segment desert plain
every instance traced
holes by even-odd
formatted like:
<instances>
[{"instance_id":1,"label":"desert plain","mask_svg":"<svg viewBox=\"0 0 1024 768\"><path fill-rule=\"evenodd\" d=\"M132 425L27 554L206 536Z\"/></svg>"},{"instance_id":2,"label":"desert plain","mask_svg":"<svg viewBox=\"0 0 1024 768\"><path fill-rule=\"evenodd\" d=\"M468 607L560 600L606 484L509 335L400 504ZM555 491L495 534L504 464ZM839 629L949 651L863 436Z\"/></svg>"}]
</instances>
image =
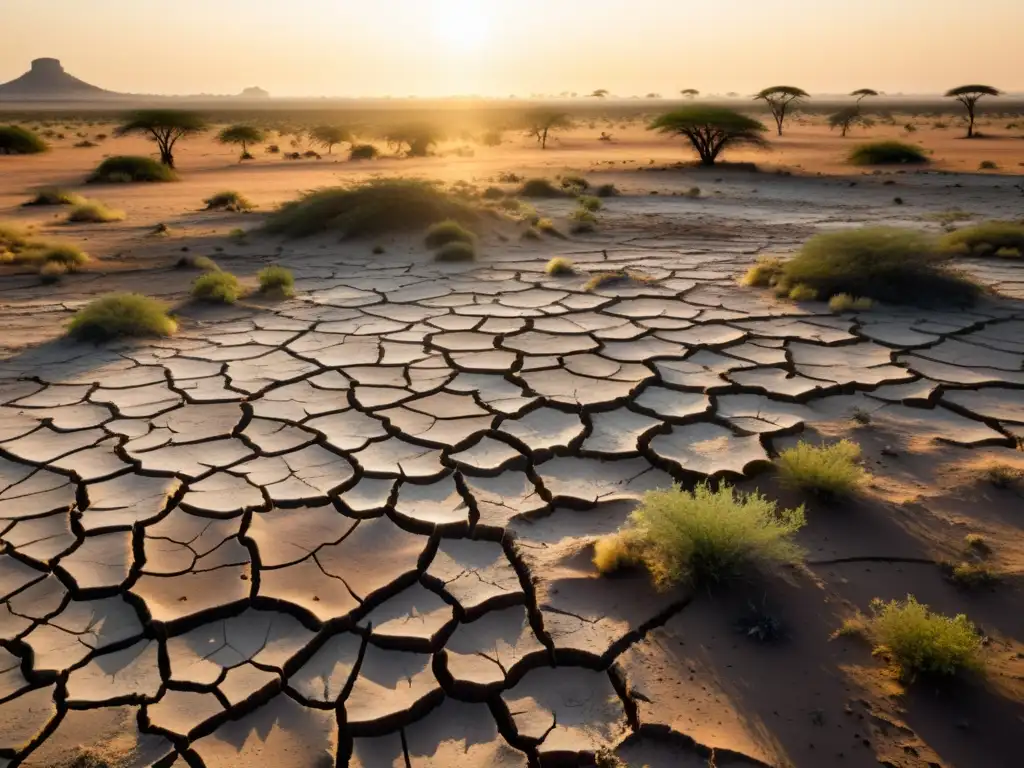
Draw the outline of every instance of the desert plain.
<instances>
[{"instance_id":1,"label":"desert plain","mask_svg":"<svg viewBox=\"0 0 1024 768\"><path fill-rule=\"evenodd\" d=\"M906 116L840 137L819 115L798 113L768 147L730 150L718 167L698 168L683 140L647 132L645 116L583 117L540 149L533 138L509 129L498 146L484 146L473 133L441 141L427 157L397 157L350 162L346 144L294 161L253 146L251 161L214 140L218 126L177 146L175 183L85 184L106 155L152 155L153 145L139 136L116 138L108 117L16 115L27 124L59 123L68 137L41 155L0 156L0 222L84 248L90 263L52 284L19 265L0 265L0 768L92 768L294 766L381 768L576 766L1020 767L1024 712L1024 453L1024 260L963 254L955 265L987 290L971 308L886 304L840 313L823 301L791 301L740 281L759 258L792 256L813 235L882 224L933 233L988 220L1023 220L1024 128L1005 128L1011 118L982 117L985 138L967 141L952 108L941 119ZM708 481L762 493L785 508L806 505L800 564L746 574L728 585L656 587L641 568L602 576L593 563L595 541L621 527L649 490ZM577 177L618 190L602 200L594 231L572 233L572 196L529 201L555 232L524 240L528 222L495 214L479 226L475 261L437 262L418 231L342 239L335 232L294 239L261 232L267 215L307 191L391 177L434 179L474 200L490 186L514 197L522 179ZM839 630L873 603L911 596L947 617L965 613L982 636L983 668L949 681L902 678L872 645ZM68 321L94 298L127 290L172 305L178 332L168 337L86 343L66 337ZM859 445L866 478L855 493L836 499L781 484L772 460L795 445L846 441ZM41 188L60 187L124 212L119 222L67 224L65 209L21 205ZM885 138L920 143L931 162L921 167L853 167L845 159L854 145ZM195 256L207 256L252 292L229 306L191 301ZM256 292L258 271L273 264L295 275L294 296L271 300ZM204 211L204 199L234 189L256 204L253 212ZM644 278L590 285L594 274L625 270ZM976 583L950 577L965 562L987 575ZM572 260L573 275L548 275L553 257ZM74 147L78 131L108 136L91 147Z\"/></svg>"}]
</instances>

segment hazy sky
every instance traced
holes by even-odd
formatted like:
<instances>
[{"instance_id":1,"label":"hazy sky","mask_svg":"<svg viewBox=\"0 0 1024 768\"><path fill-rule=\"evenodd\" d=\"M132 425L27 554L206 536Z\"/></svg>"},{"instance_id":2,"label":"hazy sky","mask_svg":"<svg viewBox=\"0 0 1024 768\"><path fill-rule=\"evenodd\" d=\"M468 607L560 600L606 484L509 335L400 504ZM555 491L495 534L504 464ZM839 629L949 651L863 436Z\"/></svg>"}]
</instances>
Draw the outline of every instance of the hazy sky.
<instances>
[{"instance_id":1,"label":"hazy sky","mask_svg":"<svg viewBox=\"0 0 1024 768\"><path fill-rule=\"evenodd\" d=\"M735 91L748 94L770 84L794 84L816 93L846 92L859 87L906 93L936 92L967 82L988 83L1007 90L1024 90L1024 0L364 0L0 0L0 83L20 75L33 57L57 57L76 76L111 90L139 93L234 93L255 84L281 96L449 95L475 93L500 96L607 89L616 94L674 93L691 86L706 93Z\"/></svg>"}]
</instances>

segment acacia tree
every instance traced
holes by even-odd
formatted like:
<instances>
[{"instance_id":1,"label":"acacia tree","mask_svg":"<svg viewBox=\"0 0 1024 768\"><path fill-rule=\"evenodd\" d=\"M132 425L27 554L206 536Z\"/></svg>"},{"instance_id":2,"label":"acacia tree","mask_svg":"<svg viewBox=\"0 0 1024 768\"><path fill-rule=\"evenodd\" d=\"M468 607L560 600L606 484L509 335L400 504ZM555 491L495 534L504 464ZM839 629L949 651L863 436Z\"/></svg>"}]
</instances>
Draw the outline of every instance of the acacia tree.
<instances>
[{"instance_id":1,"label":"acacia tree","mask_svg":"<svg viewBox=\"0 0 1024 768\"><path fill-rule=\"evenodd\" d=\"M546 149L547 141L551 132L558 130L570 128L572 124L566 113L548 109L531 110L527 115L527 127L528 135L533 136L541 146L541 150Z\"/></svg>"},{"instance_id":2,"label":"acacia tree","mask_svg":"<svg viewBox=\"0 0 1024 768\"><path fill-rule=\"evenodd\" d=\"M808 93L799 88L791 86L773 86L763 90L754 97L755 100L764 100L769 107L776 123L779 137L783 135L783 125L788 109L799 102L799 99L809 97Z\"/></svg>"},{"instance_id":3,"label":"acacia tree","mask_svg":"<svg viewBox=\"0 0 1024 768\"><path fill-rule=\"evenodd\" d=\"M1002 91L990 86L973 84L958 87L948 91L944 96L954 98L965 106L968 114L968 124L967 139L975 136L974 130L975 120L975 108L978 100L984 96L1000 96Z\"/></svg>"},{"instance_id":4,"label":"acacia tree","mask_svg":"<svg viewBox=\"0 0 1024 768\"><path fill-rule=\"evenodd\" d=\"M854 106L844 108L835 113L828 118L830 129L840 128L841 132L841 136L845 138L849 130L855 125L859 124L864 127L868 127L873 124L873 121L862 115L858 107Z\"/></svg>"},{"instance_id":5,"label":"acacia tree","mask_svg":"<svg viewBox=\"0 0 1024 768\"><path fill-rule=\"evenodd\" d=\"M864 88L853 91L850 95L858 98L856 104L857 102L858 108L863 99L867 97L874 97L879 96L879 93L872 89Z\"/></svg>"},{"instance_id":6,"label":"acacia tree","mask_svg":"<svg viewBox=\"0 0 1024 768\"><path fill-rule=\"evenodd\" d=\"M700 94L699 90L691 88L683 90L680 92L682 96L690 100L691 100Z\"/></svg>"},{"instance_id":7,"label":"acacia tree","mask_svg":"<svg viewBox=\"0 0 1024 768\"><path fill-rule=\"evenodd\" d=\"M609 95L609 91L606 89L597 89L592 92L588 97L598 98L602 99L607 97Z\"/></svg>"},{"instance_id":8,"label":"acacia tree","mask_svg":"<svg viewBox=\"0 0 1024 768\"><path fill-rule=\"evenodd\" d=\"M333 150L333 146L346 142L352 142L352 137L351 132L340 126L324 125L312 129L309 134L311 139L317 144L327 148L328 154L332 154Z\"/></svg>"},{"instance_id":9,"label":"acacia tree","mask_svg":"<svg viewBox=\"0 0 1024 768\"><path fill-rule=\"evenodd\" d=\"M394 148L396 152L400 152L403 146L408 145L408 157L422 157L427 155L431 146L435 145L441 139L441 135L433 126L425 124L411 124L392 128L385 133L384 138L390 147Z\"/></svg>"},{"instance_id":10,"label":"acacia tree","mask_svg":"<svg viewBox=\"0 0 1024 768\"><path fill-rule=\"evenodd\" d=\"M248 149L248 144L259 144L266 140L266 133L262 129L247 125L233 125L222 130L217 137L218 142L227 145L241 145L241 159L251 159Z\"/></svg>"},{"instance_id":11,"label":"acacia tree","mask_svg":"<svg viewBox=\"0 0 1024 768\"><path fill-rule=\"evenodd\" d=\"M662 115L650 124L649 129L663 133L680 135L686 138L698 154L702 165L712 166L720 154L729 147L742 145L763 147L766 143L762 135L767 128L760 122L730 109L710 106L690 106Z\"/></svg>"},{"instance_id":12,"label":"acacia tree","mask_svg":"<svg viewBox=\"0 0 1024 768\"><path fill-rule=\"evenodd\" d=\"M160 153L160 162L170 168L174 167L173 149L180 139L201 133L207 129L206 121L197 113L179 110L159 110L142 110L131 114L121 126L116 129L115 135L122 136L133 134L143 135L155 141Z\"/></svg>"}]
</instances>

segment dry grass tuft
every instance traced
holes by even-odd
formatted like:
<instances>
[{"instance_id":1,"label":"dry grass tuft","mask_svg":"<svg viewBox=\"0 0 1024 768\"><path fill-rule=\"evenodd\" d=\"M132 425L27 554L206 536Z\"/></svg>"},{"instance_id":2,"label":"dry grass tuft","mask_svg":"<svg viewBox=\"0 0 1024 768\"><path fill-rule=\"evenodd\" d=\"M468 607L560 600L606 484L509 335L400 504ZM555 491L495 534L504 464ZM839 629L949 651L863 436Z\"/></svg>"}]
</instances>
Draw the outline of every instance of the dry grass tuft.
<instances>
[{"instance_id":1,"label":"dry grass tuft","mask_svg":"<svg viewBox=\"0 0 1024 768\"><path fill-rule=\"evenodd\" d=\"M261 270L258 274L260 294L274 294L285 297L292 297L294 293L294 277L290 270L277 265L272 265Z\"/></svg>"},{"instance_id":2,"label":"dry grass tuft","mask_svg":"<svg viewBox=\"0 0 1024 768\"><path fill-rule=\"evenodd\" d=\"M125 220L126 216L124 211L110 208L100 201L85 201L75 206L69 214L67 219L68 223L108 223Z\"/></svg>"},{"instance_id":3,"label":"dry grass tuft","mask_svg":"<svg viewBox=\"0 0 1024 768\"><path fill-rule=\"evenodd\" d=\"M546 275L555 276L569 276L577 274L574 264L571 259L564 257L554 257L548 263L545 268Z\"/></svg>"},{"instance_id":4,"label":"dry grass tuft","mask_svg":"<svg viewBox=\"0 0 1024 768\"><path fill-rule=\"evenodd\" d=\"M851 494L856 491L865 478L865 472L858 462L861 456L861 449L857 444L845 439L831 445L818 447L803 441L796 446L782 452L774 462L785 485L818 494L832 496L842 496Z\"/></svg>"},{"instance_id":5,"label":"dry grass tuft","mask_svg":"<svg viewBox=\"0 0 1024 768\"><path fill-rule=\"evenodd\" d=\"M191 291L192 297L197 300L209 303L234 304L242 294L242 288L237 278L231 273L220 271L211 271L203 274L194 281Z\"/></svg>"},{"instance_id":6,"label":"dry grass tuft","mask_svg":"<svg viewBox=\"0 0 1024 768\"><path fill-rule=\"evenodd\" d=\"M171 336L177 329L177 323L167 315L167 305L155 299L134 293L119 293L105 296L93 301L75 315L69 326L69 334L76 339L98 342L120 337Z\"/></svg>"}]
</instances>

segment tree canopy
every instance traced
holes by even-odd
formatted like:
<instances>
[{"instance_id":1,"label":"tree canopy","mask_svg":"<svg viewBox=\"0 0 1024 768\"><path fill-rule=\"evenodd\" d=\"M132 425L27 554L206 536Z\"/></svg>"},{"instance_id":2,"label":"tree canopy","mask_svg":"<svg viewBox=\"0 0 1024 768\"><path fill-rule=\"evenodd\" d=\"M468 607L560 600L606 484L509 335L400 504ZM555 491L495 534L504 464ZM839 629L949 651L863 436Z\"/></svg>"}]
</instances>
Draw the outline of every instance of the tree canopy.
<instances>
[{"instance_id":1,"label":"tree canopy","mask_svg":"<svg viewBox=\"0 0 1024 768\"><path fill-rule=\"evenodd\" d=\"M762 135L766 129L762 123L730 109L710 106L692 106L667 113L657 118L650 124L649 129L663 133L680 135L686 138L697 152L702 165L713 165L721 152L729 147L742 145L753 146L764 146L765 142Z\"/></svg>"},{"instance_id":2,"label":"tree canopy","mask_svg":"<svg viewBox=\"0 0 1024 768\"><path fill-rule=\"evenodd\" d=\"M332 154L334 145L340 144L346 142L351 142L353 137L350 131L343 127L332 125L323 125L312 129L309 134L311 139L317 144L327 148L328 154Z\"/></svg>"},{"instance_id":3,"label":"tree canopy","mask_svg":"<svg viewBox=\"0 0 1024 768\"><path fill-rule=\"evenodd\" d=\"M783 126L788 109L793 104L798 103L800 99L809 97L808 93L799 87L779 85L766 88L755 95L754 100L764 100L768 106L775 120L779 137L783 135Z\"/></svg>"},{"instance_id":4,"label":"tree canopy","mask_svg":"<svg viewBox=\"0 0 1024 768\"><path fill-rule=\"evenodd\" d=\"M946 97L954 98L965 106L968 113L968 125L967 138L972 138L976 135L974 131L976 104L983 96L998 96L1002 94L1000 90L992 86L975 84L970 84L951 89L945 93Z\"/></svg>"},{"instance_id":5,"label":"tree canopy","mask_svg":"<svg viewBox=\"0 0 1024 768\"><path fill-rule=\"evenodd\" d=\"M572 123L567 113L545 108L540 108L528 112L526 116L526 123L528 135L533 136L541 146L545 150L550 132L571 127Z\"/></svg>"},{"instance_id":6,"label":"tree canopy","mask_svg":"<svg viewBox=\"0 0 1024 768\"><path fill-rule=\"evenodd\" d=\"M690 88L679 91L681 95L689 99L699 96L700 92L699 90Z\"/></svg>"},{"instance_id":7,"label":"tree canopy","mask_svg":"<svg viewBox=\"0 0 1024 768\"><path fill-rule=\"evenodd\" d=\"M601 88L603 89L596 89L588 96L596 98L606 98L609 94L609 90Z\"/></svg>"},{"instance_id":8,"label":"tree canopy","mask_svg":"<svg viewBox=\"0 0 1024 768\"><path fill-rule=\"evenodd\" d=\"M161 163L169 167L174 168L173 149L180 139L201 133L207 129L207 123L201 115L190 111L166 109L139 110L128 116L123 124L115 130L115 135L120 136L138 134L146 136L157 143L159 150Z\"/></svg>"},{"instance_id":9,"label":"tree canopy","mask_svg":"<svg viewBox=\"0 0 1024 768\"><path fill-rule=\"evenodd\" d=\"M442 137L438 129L431 125L425 124L409 124L391 128L385 133L384 138L389 145L400 151L403 145L408 145L408 155L414 157L421 157L427 155L431 146L435 145Z\"/></svg>"},{"instance_id":10,"label":"tree canopy","mask_svg":"<svg viewBox=\"0 0 1024 768\"><path fill-rule=\"evenodd\" d=\"M248 154L248 144L258 144L266 140L266 134L264 130L248 125L240 124L226 127L218 134L217 139L219 143L230 145L240 145L242 149L242 155L244 159Z\"/></svg>"},{"instance_id":11,"label":"tree canopy","mask_svg":"<svg viewBox=\"0 0 1024 768\"><path fill-rule=\"evenodd\" d=\"M839 128L841 131L841 136L846 137L848 132L854 125L859 124L865 127L871 126L874 122L861 114L859 107L855 106L848 106L829 116L828 121L831 129Z\"/></svg>"},{"instance_id":12,"label":"tree canopy","mask_svg":"<svg viewBox=\"0 0 1024 768\"><path fill-rule=\"evenodd\" d=\"M863 88L851 92L851 96L857 97L857 103L859 104L861 100L867 97L875 97L881 95L876 91L869 88Z\"/></svg>"}]
</instances>

